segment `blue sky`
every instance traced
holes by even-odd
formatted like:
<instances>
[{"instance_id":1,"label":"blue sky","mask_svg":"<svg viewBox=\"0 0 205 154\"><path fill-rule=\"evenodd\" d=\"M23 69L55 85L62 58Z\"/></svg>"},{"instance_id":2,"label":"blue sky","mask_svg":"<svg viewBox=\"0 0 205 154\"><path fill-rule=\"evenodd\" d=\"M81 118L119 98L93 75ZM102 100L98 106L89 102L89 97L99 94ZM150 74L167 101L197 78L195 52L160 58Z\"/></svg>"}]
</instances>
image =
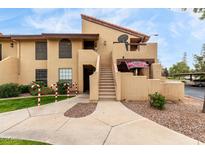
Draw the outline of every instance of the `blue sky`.
<instances>
[{"instance_id":1,"label":"blue sky","mask_svg":"<svg viewBox=\"0 0 205 154\"><path fill-rule=\"evenodd\" d=\"M184 12L179 9L0 9L0 32L4 34L36 34L46 32L63 32L72 33L81 32L81 21L80 14L83 13L89 15L123 26L145 33L149 35L158 34L159 36L152 36L150 42L158 42L158 56L159 60L163 66L168 67L177 62L181 60L184 52L187 52L187 60L190 67L194 66L193 65L193 54L199 54L201 51L202 44L205 43L205 20L201 22L198 18L198 15L194 14L190 11Z\"/></svg>"}]
</instances>

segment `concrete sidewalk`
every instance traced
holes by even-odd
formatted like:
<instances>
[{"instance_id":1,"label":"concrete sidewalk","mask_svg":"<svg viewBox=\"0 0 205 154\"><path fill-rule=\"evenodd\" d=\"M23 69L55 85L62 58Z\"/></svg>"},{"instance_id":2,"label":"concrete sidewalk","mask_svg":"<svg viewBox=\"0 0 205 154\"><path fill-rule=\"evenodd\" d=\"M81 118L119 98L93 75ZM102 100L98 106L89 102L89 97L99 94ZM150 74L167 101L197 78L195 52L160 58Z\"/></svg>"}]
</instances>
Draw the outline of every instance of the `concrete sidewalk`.
<instances>
[{"instance_id":1,"label":"concrete sidewalk","mask_svg":"<svg viewBox=\"0 0 205 154\"><path fill-rule=\"evenodd\" d=\"M122 104L116 101L100 101L97 106L96 111L87 117L79 118L69 118L64 116L63 113L73 106L78 103L89 103L88 96L84 95L79 95L79 96L56 103L49 104L39 107L41 108L36 107L0 114L0 137L26 139L34 140L46 142L53 144L124 144L201 144L201 143L193 139L169 129L143 117L135 113L128 109Z\"/></svg>"}]
</instances>

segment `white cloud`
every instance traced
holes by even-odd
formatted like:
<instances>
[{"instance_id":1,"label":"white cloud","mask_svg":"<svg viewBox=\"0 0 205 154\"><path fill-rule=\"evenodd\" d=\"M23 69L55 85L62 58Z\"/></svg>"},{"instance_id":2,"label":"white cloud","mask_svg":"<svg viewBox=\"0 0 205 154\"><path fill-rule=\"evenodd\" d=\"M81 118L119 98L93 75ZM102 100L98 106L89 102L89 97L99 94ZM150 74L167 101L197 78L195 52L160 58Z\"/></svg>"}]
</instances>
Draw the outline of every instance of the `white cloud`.
<instances>
[{"instance_id":1,"label":"white cloud","mask_svg":"<svg viewBox=\"0 0 205 154\"><path fill-rule=\"evenodd\" d=\"M204 20L200 20L199 18L201 15L201 13L195 13L191 10L193 9L188 9L185 11L180 10L182 9L171 9L175 14L176 12L176 17L170 24L169 29L171 33L171 36L175 38L183 36L185 31L188 32L194 37L199 40L205 40L204 38L205 34L205 22ZM179 14L184 14L184 19L183 16L177 16L177 15L181 15ZM188 16L185 15L189 14L188 15Z\"/></svg>"},{"instance_id":2,"label":"white cloud","mask_svg":"<svg viewBox=\"0 0 205 154\"><path fill-rule=\"evenodd\" d=\"M157 28L158 28L156 20L157 16L157 15L152 16L149 20L137 20L133 22L131 22L126 26L137 31L145 33L149 35L155 34L159 34L156 32L158 31Z\"/></svg>"},{"instance_id":3,"label":"white cloud","mask_svg":"<svg viewBox=\"0 0 205 154\"><path fill-rule=\"evenodd\" d=\"M26 25L45 32L79 32L81 31L79 26L78 27L74 26L74 23L78 23L78 25L80 25L80 14L84 14L96 17L116 24L123 25L123 24L128 18L132 16L132 14L137 12L137 9L75 9L77 10L64 9L64 12L59 13L55 13L56 9L33 9L33 14L30 16L26 17Z\"/></svg>"},{"instance_id":4,"label":"white cloud","mask_svg":"<svg viewBox=\"0 0 205 154\"><path fill-rule=\"evenodd\" d=\"M42 31L45 32L51 32L55 33L60 32L65 32L69 33L70 32L74 33L76 32L80 32L80 30L79 28L72 25L73 21L75 18L75 14L69 12L69 10L64 10L63 14L50 14L50 16L45 16L45 13L48 13L48 11L55 11L48 9L47 11L43 10L38 10L37 8L31 16L26 17L25 22L26 20L26 25Z\"/></svg>"},{"instance_id":5,"label":"white cloud","mask_svg":"<svg viewBox=\"0 0 205 154\"><path fill-rule=\"evenodd\" d=\"M190 25L193 30L191 32L192 36L199 40L201 40L205 41L205 22L204 20L200 20L197 18L193 17L189 22L188 24Z\"/></svg>"}]
</instances>

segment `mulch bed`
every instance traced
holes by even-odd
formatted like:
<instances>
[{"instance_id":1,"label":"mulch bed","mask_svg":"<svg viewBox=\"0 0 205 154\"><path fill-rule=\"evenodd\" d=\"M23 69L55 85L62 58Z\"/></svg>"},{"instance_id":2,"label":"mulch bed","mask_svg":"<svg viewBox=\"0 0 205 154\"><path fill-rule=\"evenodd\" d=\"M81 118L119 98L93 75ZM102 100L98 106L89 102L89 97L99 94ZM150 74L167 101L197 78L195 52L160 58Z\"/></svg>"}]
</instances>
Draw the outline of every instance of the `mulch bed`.
<instances>
[{"instance_id":1,"label":"mulch bed","mask_svg":"<svg viewBox=\"0 0 205 154\"><path fill-rule=\"evenodd\" d=\"M79 103L75 105L74 106L64 113L64 117L65 116L73 118L77 118L84 117L91 114L95 111L97 104L98 103Z\"/></svg>"},{"instance_id":2,"label":"mulch bed","mask_svg":"<svg viewBox=\"0 0 205 154\"><path fill-rule=\"evenodd\" d=\"M202 101L191 98L186 97L184 101L176 103L172 102L167 102L167 103L164 110L158 110L154 108L150 107L150 106L149 102L122 102L126 107L139 114L159 124L169 128L183 134L200 141L205 143L205 113L202 113L202 109L203 103Z\"/></svg>"}]
</instances>

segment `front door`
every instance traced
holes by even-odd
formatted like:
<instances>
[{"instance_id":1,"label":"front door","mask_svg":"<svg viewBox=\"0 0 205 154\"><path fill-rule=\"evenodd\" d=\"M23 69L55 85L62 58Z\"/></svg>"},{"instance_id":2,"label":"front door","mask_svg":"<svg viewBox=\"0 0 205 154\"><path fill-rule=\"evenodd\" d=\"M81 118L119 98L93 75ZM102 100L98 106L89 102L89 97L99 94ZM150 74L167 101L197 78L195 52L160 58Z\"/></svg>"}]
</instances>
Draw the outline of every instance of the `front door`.
<instances>
[{"instance_id":1,"label":"front door","mask_svg":"<svg viewBox=\"0 0 205 154\"><path fill-rule=\"evenodd\" d=\"M84 82L83 87L83 91L85 92L89 92L90 88L90 85L89 76L92 75L95 70L95 68L91 65L84 65L83 68L83 84Z\"/></svg>"}]
</instances>

